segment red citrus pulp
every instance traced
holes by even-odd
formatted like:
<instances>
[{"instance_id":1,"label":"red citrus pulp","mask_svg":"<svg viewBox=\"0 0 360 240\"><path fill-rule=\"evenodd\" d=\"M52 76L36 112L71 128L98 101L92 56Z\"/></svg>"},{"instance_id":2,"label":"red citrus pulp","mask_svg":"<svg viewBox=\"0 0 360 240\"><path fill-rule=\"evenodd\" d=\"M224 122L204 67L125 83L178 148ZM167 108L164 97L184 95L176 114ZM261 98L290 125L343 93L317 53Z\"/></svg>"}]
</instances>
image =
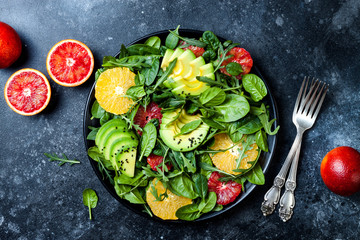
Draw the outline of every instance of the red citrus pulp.
<instances>
[{"instance_id":1,"label":"red citrus pulp","mask_svg":"<svg viewBox=\"0 0 360 240\"><path fill-rule=\"evenodd\" d=\"M360 191L360 153L355 149L350 147L342 146L343 147L338 147L332 150L326 154L322 161L320 169L321 176L326 186L333 192L339 195L348 196Z\"/></svg>"},{"instance_id":2,"label":"red citrus pulp","mask_svg":"<svg viewBox=\"0 0 360 240\"><path fill-rule=\"evenodd\" d=\"M60 85L68 87L72 87L80 85L86 81L91 76L94 66L94 60L93 55L89 48L83 43L79 41L70 39L66 39L59 42L52 47L47 56L46 64L48 73L53 80Z\"/></svg>"},{"instance_id":3,"label":"red citrus pulp","mask_svg":"<svg viewBox=\"0 0 360 240\"><path fill-rule=\"evenodd\" d=\"M11 76L6 83L4 91L4 96L7 103L12 110L19 114L28 116L37 114L43 110L48 104L50 100L51 94L51 90L50 85L45 75L38 71L34 69L26 68L27 69L22 69L16 72Z\"/></svg>"},{"instance_id":4,"label":"red citrus pulp","mask_svg":"<svg viewBox=\"0 0 360 240\"><path fill-rule=\"evenodd\" d=\"M0 22L0 69L9 67L11 65L18 59L20 55L22 50L22 46L20 38L16 31L10 26L4 22Z\"/></svg>"}]
</instances>

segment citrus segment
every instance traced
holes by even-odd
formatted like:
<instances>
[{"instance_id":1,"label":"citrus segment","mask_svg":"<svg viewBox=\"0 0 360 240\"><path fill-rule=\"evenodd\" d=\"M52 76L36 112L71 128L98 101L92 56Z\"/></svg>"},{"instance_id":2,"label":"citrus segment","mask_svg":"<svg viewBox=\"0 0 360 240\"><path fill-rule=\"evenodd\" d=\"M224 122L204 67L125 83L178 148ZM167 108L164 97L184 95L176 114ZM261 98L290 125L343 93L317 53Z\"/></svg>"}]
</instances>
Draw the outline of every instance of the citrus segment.
<instances>
[{"instance_id":1,"label":"citrus segment","mask_svg":"<svg viewBox=\"0 0 360 240\"><path fill-rule=\"evenodd\" d=\"M236 167L236 161L240 155L239 150L241 151L243 147L241 142L236 145L237 146L232 147L234 144L228 135L224 133L214 135L215 140L214 145L210 148L213 150L224 150L233 147L225 152L219 152L213 155L210 154L213 164L219 169L228 173L236 175L242 173L233 171ZM256 143L255 144L250 145L250 149L245 152L245 157L241 161L239 169L248 169L253 165L249 162L255 161L258 155L258 147Z\"/></svg>"},{"instance_id":2,"label":"citrus segment","mask_svg":"<svg viewBox=\"0 0 360 240\"><path fill-rule=\"evenodd\" d=\"M178 219L175 214L178 209L184 206L192 203L192 200L188 198L176 195L169 190L166 190L164 186L160 181L155 178L150 184L146 192L146 200L152 212L158 217L164 220L174 220ZM167 196L163 201L157 201L152 192L152 186L154 187L158 196L166 192Z\"/></svg>"},{"instance_id":3,"label":"citrus segment","mask_svg":"<svg viewBox=\"0 0 360 240\"><path fill-rule=\"evenodd\" d=\"M64 86L68 87L72 87L77 86L85 82L89 78L92 73L94 66L94 60L93 55L89 48L85 44L81 42L76 40L67 39L59 42L52 47L47 56L46 64L48 73L53 80L57 83Z\"/></svg>"},{"instance_id":4,"label":"citrus segment","mask_svg":"<svg viewBox=\"0 0 360 240\"><path fill-rule=\"evenodd\" d=\"M102 108L109 112L117 115L126 113L134 103L133 100L125 96L127 91L130 87L135 85L135 74L127 68L121 68L119 67L106 70L100 75L96 83L95 90L95 97Z\"/></svg>"},{"instance_id":5,"label":"citrus segment","mask_svg":"<svg viewBox=\"0 0 360 240\"><path fill-rule=\"evenodd\" d=\"M11 76L6 83L4 91L4 96L7 103L11 109L20 114L28 116L37 114L43 110L48 104L50 100L51 94L51 90L50 85L46 77L40 72L34 69L26 68L28 69L23 69L16 72Z\"/></svg>"}]
</instances>

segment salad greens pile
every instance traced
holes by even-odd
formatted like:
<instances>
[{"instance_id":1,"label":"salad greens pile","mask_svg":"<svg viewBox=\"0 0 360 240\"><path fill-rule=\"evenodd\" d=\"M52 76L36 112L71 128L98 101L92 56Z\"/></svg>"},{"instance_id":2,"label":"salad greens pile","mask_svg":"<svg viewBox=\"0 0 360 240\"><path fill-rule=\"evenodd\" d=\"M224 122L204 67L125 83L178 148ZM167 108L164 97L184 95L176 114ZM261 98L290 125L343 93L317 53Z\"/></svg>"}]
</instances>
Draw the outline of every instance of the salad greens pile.
<instances>
[{"instance_id":1,"label":"salad greens pile","mask_svg":"<svg viewBox=\"0 0 360 240\"><path fill-rule=\"evenodd\" d=\"M105 70L116 67L126 67L136 74L135 85L128 89L125 96L132 99L134 103L126 114L116 115L105 111L95 99L91 109L92 119L99 119L99 126L89 126L88 140L94 140L101 125L116 117L125 120L129 129L133 129L140 141L137 150L135 174L133 178L114 170L110 162L106 160L96 145L88 149L88 155L96 162L103 177L113 185L118 196L134 204L142 204L146 212L154 216L146 202L146 189L150 188L157 201L162 201L167 197L167 193L158 195L151 182L155 178L161 181L166 188L177 195L193 199L193 203L179 209L176 214L179 219L188 220L193 220L208 212L221 210L223 206L216 203L217 197L215 193L208 191L208 179L212 172L216 171L222 174L221 181L234 181L243 185L246 181L259 185L264 184L265 179L259 161L261 151L268 152L267 136L276 134L280 128L273 129L274 118L270 121L268 107L265 102L260 101L267 95L267 89L261 78L251 73L242 75L242 81L235 77L244 71L239 63L231 62L224 67L223 63L232 56L227 53L240 44L229 41L221 42L213 32L205 31L199 39L185 37L180 35L178 26L174 31L170 31L164 42L157 36L150 37L143 43L136 44L126 47L122 45L118 57L104 56L102 67L96 71L96 80ZM177 57L172 61L165 70L161 68L161 61L167 49L184 48L189 46L196 46L205 50L202 56L206 63L211 63L214 69L215 79L204 76L195 77L199 81L205 83L210 87L199 95L178 96L162 84L168 79L176 65ZM201 123L210 126L207 135L198 147L191 151L175 151L165 144L158 131L161 122L156 118L150 120L143 129L133 121L140 106L146 107L152 102L157 103L162 114L182 109L189 115L200 114L201 118L184 125L178 135L185 135L196 130ZM217 168L213 165L210 155L228 150L213 150L214 136L220 133L226 133L235 144L243 143L243 147L236 162L238 167L253 143L258 144L258 156L249 169L234 169L233 172L242 172L237 175L231 174ZM147 162L147 158L151 153L163 157L162 163L153 170ZM226 67L227 75L219 70ZM180 112L172 121L176 120Z\"/></svg>"}]
</instances>

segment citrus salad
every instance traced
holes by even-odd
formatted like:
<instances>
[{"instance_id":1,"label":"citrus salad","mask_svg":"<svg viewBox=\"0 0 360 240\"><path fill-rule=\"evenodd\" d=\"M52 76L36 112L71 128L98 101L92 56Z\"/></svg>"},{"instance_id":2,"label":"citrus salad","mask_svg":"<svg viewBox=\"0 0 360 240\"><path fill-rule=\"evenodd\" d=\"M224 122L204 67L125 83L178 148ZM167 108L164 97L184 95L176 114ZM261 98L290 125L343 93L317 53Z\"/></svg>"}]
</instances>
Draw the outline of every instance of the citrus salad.
<instances>
[{"instance_id":1,"label":"citrus salad","mask_svg":"<svg viewBox=\"0 0 360 240\"><path fill-rule=\"evenodd\" d=\"M96 71L95 100L91 109L92 119L99 119L99 126L91 126L87 139L96 143L88 149L88 154L97 164L100 172L113 186L118 196L134 204L141 204L149 215L158 217L164 220L174 220L178 219L192 221L207 213L222 210L224 206L234 201L242 193L246 181L259 185L264 184L264 175L258 160L262 151L268 152L267 136L276 134L279 128L271 129L275 119L270 120L266 104L262 100L267 94L267 89L261 78L250 72L253 64L250 54L238 44L231 41L221 42L213 32L205 31L199 39L190 38L179 35L179 27L173 31L169 30L169 34L163 42L156 36L149 37L144 43L127 46L122 45L118 57L104 56L102 68Z\"/></svg>"}]
</instances>

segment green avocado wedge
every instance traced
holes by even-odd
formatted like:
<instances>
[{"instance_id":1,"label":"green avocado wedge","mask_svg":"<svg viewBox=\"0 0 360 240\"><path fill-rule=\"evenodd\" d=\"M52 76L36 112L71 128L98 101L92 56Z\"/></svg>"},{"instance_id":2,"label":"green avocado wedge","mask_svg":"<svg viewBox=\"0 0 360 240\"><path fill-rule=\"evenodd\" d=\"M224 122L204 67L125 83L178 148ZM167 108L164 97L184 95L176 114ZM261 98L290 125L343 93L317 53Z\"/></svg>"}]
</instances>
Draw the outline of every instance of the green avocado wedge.
<instances>
[{"instance_id":1,"label":"green avocado wedge","mask_svg":"<svg viewBox=\"0 0 360 240\"><path fill-rule=\"evenodd\" d=\"M172 112L167 112L163 114L162 122L160 126L160 136L161 138L167 146L176 151L186 152L193 150L201 144L205 138L209 129L208 125L204 123L199 123L201 124L196 127L197 128L186 134L180 135L182 128L187 124L201 119L201 114L194 115L190 115L185 112L185 110L181 110L180 116L179 114L180 108ZM173 119L179 116L176 120Z\"/></svg>"}]
</instances>

